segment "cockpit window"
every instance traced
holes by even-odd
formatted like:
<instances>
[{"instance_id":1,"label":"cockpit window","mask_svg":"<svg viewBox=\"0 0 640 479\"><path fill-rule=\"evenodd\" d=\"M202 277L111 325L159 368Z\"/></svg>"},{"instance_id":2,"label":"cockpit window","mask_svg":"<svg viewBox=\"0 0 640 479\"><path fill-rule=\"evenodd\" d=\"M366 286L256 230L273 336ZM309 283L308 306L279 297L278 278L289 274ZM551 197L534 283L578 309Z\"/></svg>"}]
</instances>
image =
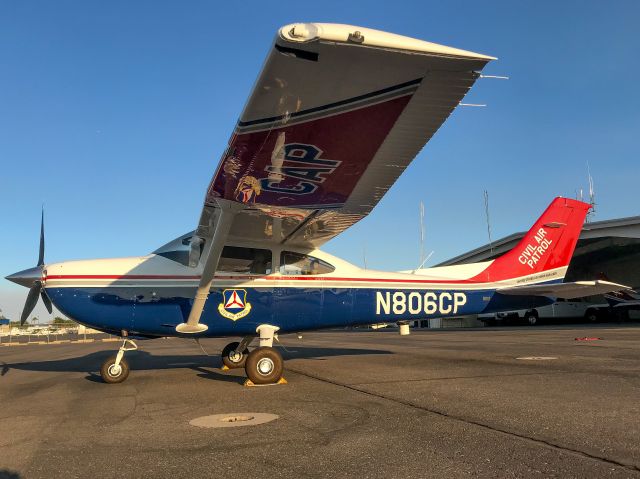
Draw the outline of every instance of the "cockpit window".
<instances>
[{"instance_id":1,"label":"cockpit window","mask_svg":"<svg viewBox=\"0 0 640 479\"><path fill-rule=\"evenodd\" d=\"M225 246L222 253L216 272L230 274L270 274L272 271L272 251L264 249L248 248L232 246ZM181 264L187 266L189 265L190 246L193 233L189 233L178 238L168 243L157 250L154 253Z\"/></svg>"},{"instance_id":2,"label":"cockpit window","mask_svg":"<svg viewBox=\"0 0 640 479\"><path fill-rule=\"evenodd\" d=\"M334 271L335 267L324 261L318 258L311 256L293 252L283 251L281 254L280 273L284 275L313 275L330 273Z\"/></svg>"},{"instance_id":3,"label":"cockpit window","mask_svg":"<svg viewBox=\"0 0 640 479\"><path fill-rule=\"evenodd\" d=\"M270 250L229 246L224 247L216 272L222 273L245 274L270 274L272 271L272 254Z\"/></svg>"}]
</instances>

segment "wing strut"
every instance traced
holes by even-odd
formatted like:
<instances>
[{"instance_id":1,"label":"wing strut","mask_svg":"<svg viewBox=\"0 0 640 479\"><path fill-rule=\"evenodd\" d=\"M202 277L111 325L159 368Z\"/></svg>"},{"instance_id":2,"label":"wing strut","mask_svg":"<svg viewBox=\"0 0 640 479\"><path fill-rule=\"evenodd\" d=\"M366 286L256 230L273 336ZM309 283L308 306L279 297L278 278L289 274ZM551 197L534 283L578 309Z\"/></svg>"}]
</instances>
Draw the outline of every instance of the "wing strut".
<instances>
[{"instance_id":1,"label":"wing strut","mask_svg":"<svg viewBox=\"0 0 640 479\"><path fill-rule=\"evenodd\" d=\"M218 218L212 238L208 241L208 245L203 255L204 259L204 265L202 274L189 316L186 323L182 323L176 326L177 333L192 334L200 333L207 330L208 326L199 322L210 290L221 255L223 249L231 227L236 214L243 208L242 204L226 200L217 199L217 205L220 213Z\"/></svg>"}]
</instances>

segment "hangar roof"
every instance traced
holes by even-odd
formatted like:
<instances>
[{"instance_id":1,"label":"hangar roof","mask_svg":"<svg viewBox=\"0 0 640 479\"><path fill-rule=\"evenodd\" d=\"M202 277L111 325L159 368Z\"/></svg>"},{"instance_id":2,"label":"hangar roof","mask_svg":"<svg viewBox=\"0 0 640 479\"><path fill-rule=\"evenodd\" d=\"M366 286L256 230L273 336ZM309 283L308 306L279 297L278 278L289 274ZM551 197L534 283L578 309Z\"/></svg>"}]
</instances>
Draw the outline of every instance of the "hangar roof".
<instances>
[{"instance_id":1,"label":"hangar roof","mask_svg":"<svg viewBox=\"0 0 640 479\"><path fill-rule=\"evenodd\" d=\"M640 239L640 216L622 218L586 223L583 227L577 247L577 250L594 239L599 238L608 238L612 237ZM445 266L490 260L505 253L513 248L526 232L517 232L495 241L491 245L487 244L455 257L441 263L435 266Z\"/></svg>"}]
</instances>

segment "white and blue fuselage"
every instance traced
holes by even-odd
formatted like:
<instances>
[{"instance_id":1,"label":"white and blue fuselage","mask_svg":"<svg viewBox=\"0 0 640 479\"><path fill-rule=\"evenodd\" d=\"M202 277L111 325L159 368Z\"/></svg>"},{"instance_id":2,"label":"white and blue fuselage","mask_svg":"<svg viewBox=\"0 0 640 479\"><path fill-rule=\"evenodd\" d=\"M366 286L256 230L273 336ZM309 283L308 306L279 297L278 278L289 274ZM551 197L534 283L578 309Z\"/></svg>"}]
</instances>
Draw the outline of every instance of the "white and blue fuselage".
<instances>
[{"instance_id":1,"label":"white and blue fuselage","mask_svg":"<svg viewBox=\"0 0 640 479\"><path fill-rule=\"evenodd\" d=\"M496 295L496 288L510 285L513 281L481 282L469 280L489 266L492 262L418 270L415 274L403 272L384 272L362 269L319 250L310 251L287 247L268 247L263 243L226 246L200 321L209 327L201 337L253 335L260 324L270 324L278 327L282 333L327 328L439 317L448 317L532 307L550 302L546 297ZM201 267L192 268L182 260L187 253L188 235L184 235L149 256L75 261L47 265L43 272L43 284L47 294L58 309L74 320L97 329L117 334L122 331L145 336L164 336L181 335L175 330L189 315L201 273ZM567 267L556 270L557 282L564 276Z\"/></svg>"}]
</instances>

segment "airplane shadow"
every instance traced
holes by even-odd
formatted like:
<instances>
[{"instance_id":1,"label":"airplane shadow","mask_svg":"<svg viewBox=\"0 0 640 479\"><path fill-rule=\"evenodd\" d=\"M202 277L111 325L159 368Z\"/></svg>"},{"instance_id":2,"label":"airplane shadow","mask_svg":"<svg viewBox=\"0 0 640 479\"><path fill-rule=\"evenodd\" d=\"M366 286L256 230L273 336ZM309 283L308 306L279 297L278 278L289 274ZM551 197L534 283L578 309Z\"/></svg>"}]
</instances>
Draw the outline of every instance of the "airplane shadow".
<instances>
[{"instance_id":1,"label":"airplane shadow","mask_svg":"<svg viewBox=\"0 0 640 479\"><path fill-rule=\"evenodd\" d=\"M214 370L222 367L221 358L217 355L207 356L203 354L169 355L164 354L156 355L144 350L140 350L126 354L126 358L132 371L141 370L159 370L185 368L191 369L199 373L198 377L216 380L240 383L244 381L244 377L220 373ZM37 361L17 363L0 363L0 377L10 374L11 370L17 370L47 372L74 372L87 373L86 380L103 383L99 373L102 363L109 357L114 355L116 351L96 351L80 357L57 360ZM322 348L297 346L285 349L277 347L285 360L298 358L307 359L323 360L329 357L340 356L394 354L389 351L369 349Z\"/></svg>"}]
</instances>

